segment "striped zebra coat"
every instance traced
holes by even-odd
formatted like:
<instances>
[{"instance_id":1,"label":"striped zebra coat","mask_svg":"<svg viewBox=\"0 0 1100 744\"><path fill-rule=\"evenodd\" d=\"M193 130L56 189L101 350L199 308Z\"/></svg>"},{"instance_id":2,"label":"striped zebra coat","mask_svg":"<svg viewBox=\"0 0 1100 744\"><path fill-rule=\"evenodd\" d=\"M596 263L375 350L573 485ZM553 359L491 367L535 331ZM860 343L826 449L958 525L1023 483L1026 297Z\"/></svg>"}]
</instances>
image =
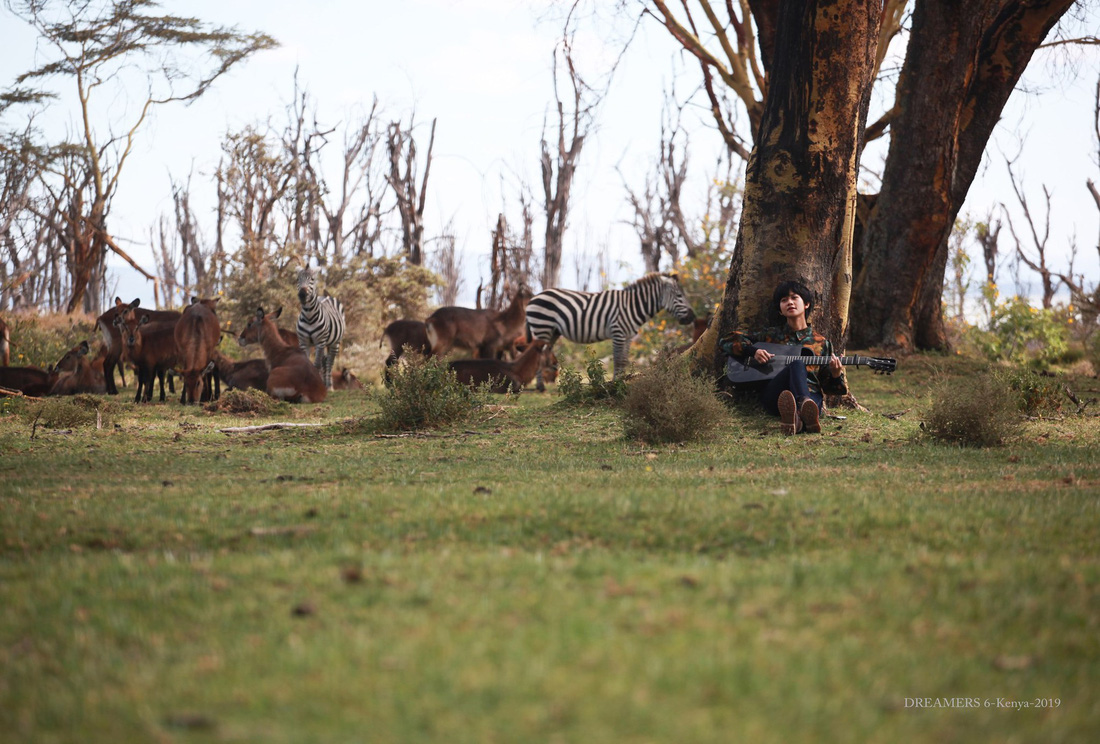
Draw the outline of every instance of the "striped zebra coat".
<instances>
[{"instance_id":1,"label":"striped zebra coat","mask_svg":"<svg viewBox=\"0 0 1100 744\"><path fill-rule=\"evenodd\" d=\"M303 352L308 356L310 346L315 346L315 367L320 370L327 390L332 388L332 371L335 359L339 351L345 328L345 318L341 303L334 297L318 297L316 290L316 279L312 271L307 267L299 271L297 277L297 292L301 306L296 328L299 344Z\"/></svg>"},{"instance_id":2,"label":"striped zebra coat","mask_svg":"<svg viewBox=\"0 0 1100 744\"><path fill-rule=\"evenodd\" d=\"M682 324L694 321L694 314L685 297L675 274L651 273L622 289L595 293L561 289L544 290L531 299L526 310L528 337L546 340L548 351L560 336L578 343L587 344L610 338L613 342L614 356L614 376L618 377L626 366L630 341L643 324L663 309L670 310ZM545 389L540 370L537 386L540 391Z\"/></svg>"}]
</instances>

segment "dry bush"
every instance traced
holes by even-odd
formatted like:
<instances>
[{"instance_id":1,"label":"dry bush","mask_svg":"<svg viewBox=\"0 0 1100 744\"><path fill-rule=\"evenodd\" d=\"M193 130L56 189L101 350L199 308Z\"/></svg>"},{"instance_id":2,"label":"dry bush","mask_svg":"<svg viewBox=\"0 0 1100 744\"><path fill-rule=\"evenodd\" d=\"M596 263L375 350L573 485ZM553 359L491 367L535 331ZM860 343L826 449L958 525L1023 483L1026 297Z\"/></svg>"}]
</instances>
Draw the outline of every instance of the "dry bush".
<instances>
[{"instance_id":1,"label":"dry bush","mask_svg":"<svg viewBox=\"0 0 1100 744\"><path fill-rule=\"evenodd\" d=\"M60 429L74 429L88 426L93 427L100 426L108 428L112 423L118 405L91 395L78 395L70 397L49 398L33 405L26 406L23 411L25 421L32 424L36 421L39 426Z\"/></svg>"},{"instance_id":2,"label":"dry bush","mask_svg":"<svg viewBox=\"0 0 1100 744\"><path fill-rule=\"evenodd\" d=\"M232 389L223 392L218 400L210 402L205 406L205 410L212 413L223 413L237 415L247 414L264 416L290 412L290 404L284 401L276 400L262 391L251 389L242 390Z\"/></svg>"},{"instance_id":3,"label":"dry bush","mask_svg":"<svg viewBox=\"0 0 1100 744\"><path fill-rule=\"evenodd\" d=\"M392 368L389 386L379 394L377 399L381 410L379 425L382 430L397 431L447 426L464 420L490 401L490 394L486 389L476 389L459 382L444 360L434 357L426 360L414 354L407 357L408 362Z\"/></svg>"},{"instance_id":4,"label":"dry bush","mask_svg":"<svg viewBox=\"0 0 1100 744\"><path fill-rule=\"evenodd\" d=\"M648 368L629 383L623 406L622 420L626 437L644 440L649 443L682 442L702 439L710 435L719 425L728 420L728 413L725 406L716 396L713 384L706 378L693 375L686 359L668 354L660 354Z\"/></svg>"},{"instance_id":5,"label":"dry bush","mask_svg":"<svg viewBox=\"0 0 1100 744\"><path fill-rule=\"evenodd\" d=\"M999 444L1018 430L1021 422L1018 408L1020 399L1004 379L988 372L966 380L944 380L933 389L930 409L922 425L927 434L937 440L958 445L985 447Z\"/></svg>"}]
</instances>

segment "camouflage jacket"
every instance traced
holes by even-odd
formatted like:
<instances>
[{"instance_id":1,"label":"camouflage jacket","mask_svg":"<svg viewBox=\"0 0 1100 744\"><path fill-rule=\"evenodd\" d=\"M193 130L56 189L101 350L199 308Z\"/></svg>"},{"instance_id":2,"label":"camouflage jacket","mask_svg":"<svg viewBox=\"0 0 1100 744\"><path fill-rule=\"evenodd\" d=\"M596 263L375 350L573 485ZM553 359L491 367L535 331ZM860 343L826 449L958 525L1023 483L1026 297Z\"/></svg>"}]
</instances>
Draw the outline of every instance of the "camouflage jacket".
<instances>
[{"instance_id":1,"label":"camouflage jacket","mask_svg":"<svg viewBox=\"0 0 1100 744\"><path fill-rule=\"evenodd\" d=\"M786 325L763 329L758 332L746 332L736 331L719 340L719 346L726 354L739 360L753 355L757 351L755 343L770 343L810 348L815 356L830 356L834 353L832 345L824 336L813 331L811 325L800 331L793 331ZM847 394L848 390L844 371L839 377L831 377L826 365L815 365L807 368L808 383L811 390L822 394L841 395Z\"/></svg>"}]
</instances>

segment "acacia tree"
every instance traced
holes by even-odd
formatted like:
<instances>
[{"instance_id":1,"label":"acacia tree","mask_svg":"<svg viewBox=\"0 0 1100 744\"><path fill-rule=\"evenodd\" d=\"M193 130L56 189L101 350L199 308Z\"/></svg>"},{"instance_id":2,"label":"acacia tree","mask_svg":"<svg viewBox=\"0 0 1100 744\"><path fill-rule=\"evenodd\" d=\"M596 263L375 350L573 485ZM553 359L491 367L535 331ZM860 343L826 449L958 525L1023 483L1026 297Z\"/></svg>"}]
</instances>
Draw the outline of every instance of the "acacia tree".
<instances>
[{"instance_id":1,"label":"acacia tree","mask_svg":"<svg viewBox=\"0 0 1100 744\"><path fill-rule=\"evenodd\" d=\"M891 143L879 194L865 201L871 204L855 250L851 340L860 346L942 347L945 343L941 303L949 233L973 180L990 135L1004 105L1037 47L1074 0L916 0L906 58L891 108L861 134L847 135L868 141L890 130ZM738 133L737 107L729 107L724 92L732 92L748 116L755 146L765 142L757 122L774 91L778 35L784 31L780 18L787 0L748 0L724 4L708 0L680 0L679 9L662 0L647 0L646 8L700 64L704 88L716 123L732 152L744 153L748 145ZM903 28L908 0L884 0L873 30L876 41L872 71L878 71L890 42ZM847 300L826 294L827 305Z\"/></svg>"},{"instance_id":2,"label":"acacia tree","mask_svg":"<svg viewBox=\"0 0 1100 744\"><path fill-rule=\"evenodd\" d=\"M815 315L814 328L833 338L843 338L848 326L847 308L852 278L852 235L855 225L857 172L873 76L881 0L811 0L781 3L776 22L773 63L769 75L770 90L761 113L757 141L747 165L742 216L719 319L694 348L694 355L720 369L723 361L715 351L714 338L736 327L775 324L771 295L778 277L797 277L820 297L833 298Z\"/></svg>"},{"instance_id":3,"label":"acacia tree","mask_svg":"<svg viewBox=\"0 0 1100 744\"><path fill-rule=\"evenodd\" d=\"M66 145L83 160L81 171L87 176L86 197L71 203L80 210L66 215L71 243L67 258L71 282L68 311L80 307L95 312L95 293L88 294L89 283L101 272L108 249L123 258L149 279L154 278L138 266L115 242L107 226L111 203L139 131L155 108L171 103L188 103L202 96L221 75L256 52L276 46L274 39L261 33L243 33L234 28L211 27L197 19L157 14L160 5L152 0L5 0L6 7L15 15L35 28L50 53L48 61L18 76L1 100L8 104L26 104L57 96L48 86L58 79L70 81L76 97L77 139ZM121 92L135 90L135 77L146 87L147 93L127 120L101 111L99 106L111 107Z\"/></svg>"},{"instance_id":4,"label":"acacia tree","mask_svg":"<svg viewBox=\"0 0 1100 744\"><path fill-rule=\"evenodd\" d=\"M854 290L852 343L861 347L943 348L947 342L942 313L942 292L950 233L978 169L989 138L1008 99L1037 48L1075 0L917 0L908 47L890 120L891 140L880 191L863 235L862 262Z\"/></svg>"}]
</instances>

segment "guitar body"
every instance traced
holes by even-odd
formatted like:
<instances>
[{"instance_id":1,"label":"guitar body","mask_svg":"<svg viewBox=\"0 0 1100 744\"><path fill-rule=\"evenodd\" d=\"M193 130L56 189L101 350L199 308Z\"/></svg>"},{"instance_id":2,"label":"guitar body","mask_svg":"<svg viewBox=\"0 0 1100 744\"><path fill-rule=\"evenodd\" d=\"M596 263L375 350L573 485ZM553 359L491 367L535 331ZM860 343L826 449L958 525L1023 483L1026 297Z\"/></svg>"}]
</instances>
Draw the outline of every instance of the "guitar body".
<instances>
[{"instance_id":1,"label":"guitar body","mask_svg":"<svg viewBox=\"0 0 1100 744\"><path fill-rule=\"evenodd\" d=\"M761 365L750 358L746 364L732 357L728 359L726 369L727 380L735 384L747 384L764 382L773 378L792 362L801 359L808 366L818 366L828 363L829 357L815 356L811 349L800 346L793 346L770 343L757 343L754 347L771 352L775 356L768 363ZM891 374L896 368L896 359L855 356L842 356L841 363L846 366L867 366L878 373Z\"/></svg>"},{"instance_id":2,"label":"guitar body","mask_svg":"<svg viewBox=\"0 0 1100 744\"><path fill-rule=\"evenodd\" d=\"M729 381L735 384L746 384L764 382L773 378L789 365L791 358L796 358L802 356L813 356L813 350L800 346L790 346L771 343L756 343L754 347L764 349L776 356L766 364L761 365L750 359L748 365L732 357L728 359L726 367L726 374Z\"/></svg>"}]
</instances>

